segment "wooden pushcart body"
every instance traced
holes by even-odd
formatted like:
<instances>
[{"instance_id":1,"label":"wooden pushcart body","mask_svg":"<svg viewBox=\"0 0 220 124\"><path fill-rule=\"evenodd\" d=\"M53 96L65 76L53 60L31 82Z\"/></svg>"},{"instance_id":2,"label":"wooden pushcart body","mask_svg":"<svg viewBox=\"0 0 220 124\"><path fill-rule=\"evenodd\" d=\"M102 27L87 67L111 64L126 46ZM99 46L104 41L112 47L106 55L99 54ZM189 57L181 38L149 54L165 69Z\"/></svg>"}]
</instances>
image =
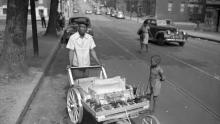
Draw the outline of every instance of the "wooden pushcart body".
<instances>
[{"instance_id":1,"label":"wooden pushcart body","mask_svg":"<svg viewBox=\"0 0 220 124\"><path fill-rule=\"evenodd\" d=\"M137 115L141 112L145 110L149 109L150 105L148 100L144 100L137 102L134 100L136 96L131 100L129 102L125 102L123 106L115 107L109 107L112 109L106 109L103 106L101 111L96 111L92 106L91 108L91 104L87 102L88 100L92 99L93 95L89 94L91 92L88 92L88 88L92 83L93 81L97 79L102 79L104 82L106 78L108 80L106 72L103 66L89 66L87 67L69 67L67 68L69 81L70 83L70 87L68 91L67 98L67 107L68 111L72 111L72 107L77 109L77 111L71 113L69 113L70 118L75 118L70 120L74 123L80 123L83 115L82 112L83 109L87 110L96 120L98 122L105 122L114 120L123 119L128 119L133 117L137 117ZM72 70L74 69L100 69L100 71L99 76L95 77L89 77L77 79L74 79L73 73ZM126 88L125 91L120 91L120 93L128 92L132 89L133 94L133 90L131 86L126 84ZM75 101L75 104L71 105L72 99L74 99L73 104ZM73 95L71 97L71 94L75 94ZM77 118L76 116L78 113Z\"/></svg>"}]
</instances>

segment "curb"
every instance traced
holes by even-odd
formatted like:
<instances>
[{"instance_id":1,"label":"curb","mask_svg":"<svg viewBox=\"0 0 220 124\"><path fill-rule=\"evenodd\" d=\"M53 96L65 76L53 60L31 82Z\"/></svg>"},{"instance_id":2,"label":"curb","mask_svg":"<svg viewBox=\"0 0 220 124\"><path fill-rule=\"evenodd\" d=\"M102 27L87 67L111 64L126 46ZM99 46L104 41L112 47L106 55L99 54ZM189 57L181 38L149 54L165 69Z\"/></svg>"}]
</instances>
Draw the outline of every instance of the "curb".
<instances>
[{"instance_id":1,"label":"curb","mask_svg":"<svg viewBox=\"0 0 220 124\"><path fill-rule=\"evenodd\" d=\"M212 42L220 43L220 38L219 40L208 38L197 36L188 34L189 37L195 38L199 38L205 40L214 41Z\"/></svg>"},{"instance_id":2,"label":"curb","mask_svg":"<svg viewBox=\"0 0 220 124\"><path fill-rule=\"evenodd\" d=\"M25 115L28 110L28 109L34 98L39 88L39 87L41 84L45 74L50 66L54 57L56 54L60 46L60 41L58 40L57 44L55 46L51 51L51 52L47 58L43 65L43 70L42 72L38 72L34 78L32 82L33 83L37 84L35 85L33 90L31 94L27 100L27 101L23 109L19 115L18 119L16 120L16 124L21 124Z\"/></svg>"}]
</instances>

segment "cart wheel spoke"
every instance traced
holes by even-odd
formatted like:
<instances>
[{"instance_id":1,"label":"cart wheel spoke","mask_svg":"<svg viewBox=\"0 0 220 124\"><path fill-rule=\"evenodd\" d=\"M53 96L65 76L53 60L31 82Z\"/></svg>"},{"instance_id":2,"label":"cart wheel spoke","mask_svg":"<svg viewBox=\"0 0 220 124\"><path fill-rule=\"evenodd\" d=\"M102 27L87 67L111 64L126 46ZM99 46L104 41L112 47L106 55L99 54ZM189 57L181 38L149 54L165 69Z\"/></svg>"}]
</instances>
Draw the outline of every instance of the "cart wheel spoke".
<instances>
[{"instance_id":1,"label":"cart wheel spoke","mask_svg":"<svg viewBox=\"0 0 220 124\"><path fill-rule=\"evenodd\" d=\"M70 119L72 123L76 124L81 122L82 120L83 112L83 108L81 102L81 97L79 92L76 88L72 88L68 90L67 99L67 108Z\"/></svg>"}]
</instances>

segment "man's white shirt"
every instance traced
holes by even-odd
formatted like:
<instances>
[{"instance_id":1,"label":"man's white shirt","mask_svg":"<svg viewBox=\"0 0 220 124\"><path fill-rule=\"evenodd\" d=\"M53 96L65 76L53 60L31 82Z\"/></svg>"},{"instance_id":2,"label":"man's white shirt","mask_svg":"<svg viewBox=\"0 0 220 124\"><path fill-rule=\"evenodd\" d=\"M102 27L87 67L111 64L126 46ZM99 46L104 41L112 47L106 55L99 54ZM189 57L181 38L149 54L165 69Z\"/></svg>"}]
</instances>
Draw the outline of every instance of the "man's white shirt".
<instances>
[{"instance_id":1,"label":"man's white shirt","mask_svg":"<svg viewBox=\"0 0 220 124\"><path fill-rule=\"evenodd\" d=\"M84 37L82 39L80 36L78 32L77 32L70 36L70 37L66 47L67 48L74 51L73 65L76 66L80 67L85 66L89 66L90 64L90 50L96 47L96 45L95 44L92 36L86 33Z\"/></svg>"}]
</instances>

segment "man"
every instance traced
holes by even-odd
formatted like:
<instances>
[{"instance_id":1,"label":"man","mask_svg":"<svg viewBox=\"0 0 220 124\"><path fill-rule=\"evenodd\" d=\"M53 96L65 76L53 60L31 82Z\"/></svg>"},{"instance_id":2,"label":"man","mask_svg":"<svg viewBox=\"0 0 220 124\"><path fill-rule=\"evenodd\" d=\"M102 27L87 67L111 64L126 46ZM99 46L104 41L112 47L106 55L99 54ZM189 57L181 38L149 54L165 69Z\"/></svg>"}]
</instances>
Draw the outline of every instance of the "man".
<instances>
[{"instance_id":1,"label":"man","mask_svg":"<svg viewBox=\"0 0 220 124\"><path fill-rule=\"evenodd\" d=\"M65 25L65 15L64 17L63 13L59 13L58 18L57 16L57 21L59 28L59 30L63 30L63 29Z\"/></svg>"},{"instance_id":2,"label":"man","mask_svg":"<svg viewBox=\"0 0 220 124\"><path fill-rule=\"evenodd\" d=\"M43 12L41 12L40 16L41 18L42 28L46 28L46 22L45 17Z\"/></svg>"},{"instance_id":3,"label":"man","mask_svg":"<svg viewBox=\"0 0 220 124\"><path fill-rule=\"evenodd\" d=\"M97 63L101 65L101 63L99 59L97 57L96 52L94 49L96 46L92 36L86 33L88 24L85 22L79 22L78 26L79 24L78 32L75 33L71 35L67 44L66 48L70 49L69 50L69 56L70 66L82 67L85 66L90 66L90 53L96 61ZM74 74L79 74L76 76L83 77L88 76L88 72L85 71L87 70L81 70L79 71L74 73ZM78 76L80 75L84 75L82 76ZM81 74L78 73L83 73Z\"/></svg>"}]
</instances>

